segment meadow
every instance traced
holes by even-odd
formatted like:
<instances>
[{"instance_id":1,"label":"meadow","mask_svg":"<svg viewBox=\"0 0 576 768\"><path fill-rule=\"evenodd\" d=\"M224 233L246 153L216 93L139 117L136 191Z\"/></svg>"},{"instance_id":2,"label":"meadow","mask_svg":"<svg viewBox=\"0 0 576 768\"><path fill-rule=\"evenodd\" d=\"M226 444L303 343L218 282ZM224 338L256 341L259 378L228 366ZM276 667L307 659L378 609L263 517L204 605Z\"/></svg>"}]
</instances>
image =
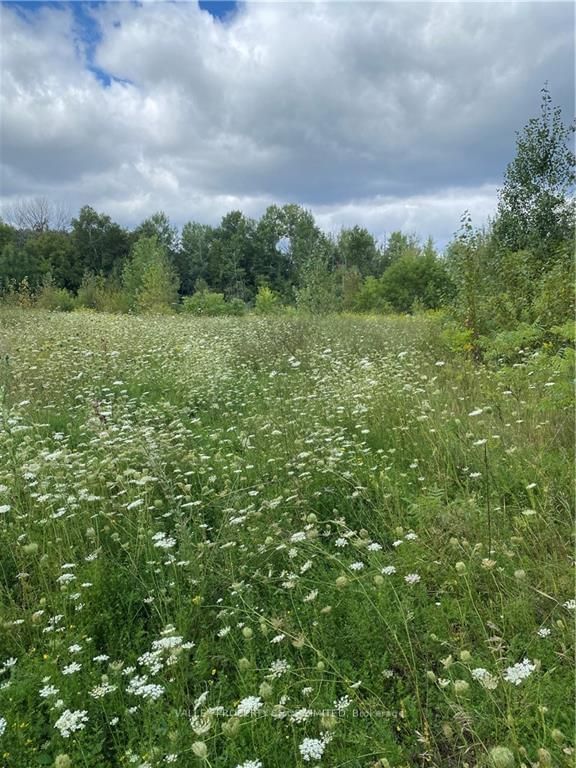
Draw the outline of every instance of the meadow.
<instances>
[{"instance_id":1,"label":"meadow","mask_svg":"<svg viewBox=\"0 0 576 768\"><path fill-rule=\"evenodd\" d=\"M574 765L573 390L573 357L569 351L517 350L516 358L480 366L449 348L436 317L198 318L2 310L0 316L0 605L0 764L8 768L160 768L262 768L561 767Z\"/></svg>"}]
</instances>

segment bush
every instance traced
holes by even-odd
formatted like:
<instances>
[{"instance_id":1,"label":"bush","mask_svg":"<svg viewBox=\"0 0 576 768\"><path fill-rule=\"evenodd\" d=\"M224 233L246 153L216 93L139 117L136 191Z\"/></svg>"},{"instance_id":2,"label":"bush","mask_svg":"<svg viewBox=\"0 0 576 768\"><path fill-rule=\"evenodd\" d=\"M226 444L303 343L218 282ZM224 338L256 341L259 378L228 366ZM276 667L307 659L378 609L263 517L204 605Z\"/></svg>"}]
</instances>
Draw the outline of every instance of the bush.
<instances>
[{"instance_id":1,"label":"bush","mask_svg":"<svg viewBox=\"0 0 576 768\"><path fill-rule=\"evenodd\" d=\"M235 298L228 302L224 299L224 294L203 290L189 297L184 297L182 304L182 311L191 314L210 317L223 316L240 315L245 312L245 304L241 299Z\"/></svg>"},{"instance_id":2,"label":"bush","mask_svg":"<svg viewBox=\"0 0 576 768\"><path fill-rule=\"evenodd\" d=\"M57 288L52 285L44 285L40 291L35 305L40 308L56 311L71 311L75 308L76 304L74 297L70 292L63 288Z\"/></svg>"},{"instance_id":3,"label":"bush","mask_svg":"<svg viewBox=\"0 0 576 768\"><path fill-rule=\"evenodd\" d=\"M278 312L280 308L279 296L267 286L260 286L257 293L255 301L255 309L256 313L266 315L274 314Z\"/></svg>"}]
</instances>

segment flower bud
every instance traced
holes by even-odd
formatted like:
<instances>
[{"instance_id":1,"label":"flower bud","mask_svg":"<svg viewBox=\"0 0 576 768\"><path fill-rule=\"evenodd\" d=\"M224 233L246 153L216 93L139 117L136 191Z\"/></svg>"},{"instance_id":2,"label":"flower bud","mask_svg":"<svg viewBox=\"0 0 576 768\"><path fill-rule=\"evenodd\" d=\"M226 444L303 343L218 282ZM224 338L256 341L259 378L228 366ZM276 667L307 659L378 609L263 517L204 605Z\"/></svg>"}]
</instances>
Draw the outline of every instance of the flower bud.
<instances>
[{"instance_id":1,"label":"flower bud","mask_svg":"<svg viewBox=\"0 0 576 768\"><path fill-rule=\"evenodd\" d=\"M262 698L266 700L271 698L273 694L273 687L267 682L263 682L259 688L259 694Z\"/></svg>"},{"instance_id":2,"label":"flower bud","mask_svg":"<svg viewBox=\"0 0 576 768\"><path fill-rule=\"evenodd\" d=\"M232 717L222 725L222 731L226 737L234 737L239 732L241 725L240 719L236 717Z\"/></svg>"},{"instance_id":3,"label":"flower bud","mask_svg":"<svg viewBox=\"0 0 576 768\"><path fill-rule=\"evenodd\" d=\"M551 768L552 764L552 757L549 751L543 748L539 748L537 753L539 764L542 768Z\"/></svg>"},{"instance_id":4,"label":"flower bud","mask_svg":"<svg viewBox=\"0 0 576 768\"><path fill-rule=\"evenodd\" d=\"M191 748L194 755L202 759L206 759L208 754L208 749L206 743L202 741L198 741L193 743Z\"/></svg>"},{"instance_id":5,"label":"flower bud","mask_svg":"<svg viewBox=\"0 0 576 768\"><path fill-rule=\"evenodd\" d=\"M514 768L515 764L515 759L513 753L507 747L497 746L490 750L489 757L490 755L491 765L495 768Z\"/></svg>"},{"instance_id":6,"label":"flower bud","mask_svg":"<svg viewBox=\"0 0 576 768\"><path fill-rule=\"evenodd\" d=\"M470 687L468 682L464 680L456 680L454 683L454 690L457 696L462 696L466 695Z\"/></svg>"}]
</instances>

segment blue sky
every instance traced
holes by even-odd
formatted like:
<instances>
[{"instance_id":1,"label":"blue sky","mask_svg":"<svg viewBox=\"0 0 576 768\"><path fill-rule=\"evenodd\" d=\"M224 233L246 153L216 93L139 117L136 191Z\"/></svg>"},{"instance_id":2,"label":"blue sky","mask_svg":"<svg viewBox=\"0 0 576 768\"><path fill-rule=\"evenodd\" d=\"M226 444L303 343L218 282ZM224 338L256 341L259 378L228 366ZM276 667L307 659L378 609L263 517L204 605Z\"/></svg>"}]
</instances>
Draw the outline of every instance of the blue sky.
<instances>
[{"instance_id":1,"label":"blue sky","mask_svg":"<svg viewBox=\"0 0 576 768\"><path fill-rule=\"evenodd\" d=\"M232 208L257 217L272 203L297 202L311 209L327 231L358 223L382 237L398 227L444 244L457 228L461 213L468 208L479 225L494 212L497 188L514 153L515 132L539 111L540 91L546 80L567 121L574 115L574 6L570 3L539 2L445 3L267 3L227 2L18 2L2 3L0 82L2 144L0 202L7 205L25 197L45 196L68 206L74 214L82 204L89 204L131 227L156 210L165 210L179 226L191 219L213 223Z\"/></svg>"}]
</instances>

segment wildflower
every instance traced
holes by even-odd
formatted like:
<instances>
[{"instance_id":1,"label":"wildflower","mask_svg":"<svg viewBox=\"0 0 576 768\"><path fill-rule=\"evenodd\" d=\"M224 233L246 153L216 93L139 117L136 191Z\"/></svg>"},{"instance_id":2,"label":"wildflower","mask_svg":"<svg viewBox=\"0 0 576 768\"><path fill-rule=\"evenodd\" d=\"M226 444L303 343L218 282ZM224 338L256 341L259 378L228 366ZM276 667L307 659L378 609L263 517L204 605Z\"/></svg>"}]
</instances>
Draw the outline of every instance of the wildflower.
<instances>
[{"instance_id":1,"label":"wildflower","mask_svg":"<svg viewBox=\"0 0 576 768\"><path fill-rule=\"evenodd\" d=\"M192 744L192 751L194 755L202 759L206 758L208 754L208 749L206 743L201 741L197 741Z\"/></svg>"},{"instance_id":2,"label":"wildflower","mask_svg":"<svg viewBox=\"0 0 576 768\"><path fill-rule=\"evenodd\" d=\"M262 762L258 760L250 760L245 762L237 765L236 768L262 768Z\"/></svg>"},{"instance_id":3,"label":"wildflower","mask_svg":"<svg viewBox=\"0 0 576 768\"><path fill-rule=\"evenodd\" d=\"M350 570L357 571L361 570L365 567L363 562L359 561L353 563L349 566Z\"/></svg>"},{"instance_id":4,"label":"wildflower","mask_svg":"<svg viewBox=\"0 0 576 768\"><path fill-rule=\"evenodd\" d=\"M59 689L52 685L45 685L39 692L40 697L44 698L48 698L48 697L57 695L59 693Z\"/></svg>"},{"instance_id":5,"label":"wildflower","mask_svg":"<svg viewBox=\"0 0 576 768\"><path fill-rule=\"evenodd\" d=\"M67 675L71 675L81 670L82 666L79 662L73 662L62 669L62 674Z\"/></svg>"},{"instance_id":6,"label":"wildflower","mask_svg":"<svg viewBox=\"0 0 576 768\"><path fill-rule=\"evenodd\" d=\"M325 746L325 741L320 739L305 738L298 747L304 761L309 762L313 760L320 760L324 754Z\"/></svg>"},{"instance_id":7,"label":"wildflower","mask_svg":"<svg viewBox=\"0 0 576 768\"><path fill-rule=\"evenodd\" d=\"M421 581L421 578L419 574L414 573L410 573L404 577L405 582L410 585L412 585L416 584Z\"/></svg>"},{"instance_id":8,"label":"wildflower","mask_svg":"<svg viewBox=\"0 0 576 768\"><path fill-rule=\"evenodd\" d=\"M537 666L526 657L524 660L506 669L504 676L504 680L517 686L519 685L533 673Z\"/></svg>"},{"instance_id":9,"label":"wildflower","mask_svg":"<svg viewBox=\"0 0 576 768\"><path fill-rule=\"evenodd\" d=\"M381 573L385 575L391 575L395 574L397 570L395 566L391 565L389 565L381 569Z\"/></svg>"},{"instance_id":10,"label":"wildflower","mask_svg":"<svg viewBox=\"0 0 576 768\"><path fill-rule=\"evenodd\" d=\"M515 764L515 759L513 753L507 747L497 746L490 750L489 755L493 768L514 768Z\"/></svg>"},{"instance_id":11,"label":"wildflower","mask_svg":"<svg viewBox=\"0 0 576 768\"><path fill-rule=\"evenodd\" d=\"M7 722L5 718L4 717L0 717L0 736L2 736L3 735L5 731L7 726Z\"/></svg>"},{"instance_id":12,"label":"wildflower","mask_svg":"<svg viewBox=\"0 0 576 768\"><path fill-rule=\"evenodd\" d=\"M269 677L273 679L277 679L281 677L291 669L290 665L285 659L279 659L272 662L269 668Z\"/></svg>"},{"instance_id":13,"label":"wildflower","mask_svg":"<svg viewBox=\"0 0 576 768\"><path fill-rule=\"evenodd\" d=\"M236 714L238 716L249 716L254 714L262 708L263 704L261 697L250 696L241 700L237 707Z\"/></svg>"},{"instance_id":14,"label":"wildflower","mask_svg":"<svg viewBox=\"0 0 576 768\"><path fill-rule=\"evenodd\" d=\"M454 690L457 696L461 696L466 694L469 689L469 683L464 680L456 680L454 683Z\"/></svg>"},{"instance_id":15,"label":"wildflower","mask_svg":"<svg viewBox=\"0 0 576 768\"><path fill-rule=\"evenodd\" d=\"M542 638L546 638L547 637L551 634L551 630L549 628L545 627L541 627L537 632L538 636Z\"/></svg>"},{"instance_id":16,"label":"wildflower","mask_svg":"<svg viewBox=\"0 0 576 768\"><path fill-rule=\"evenodd\" d=\"M85 729L86 724L88 721L87 711L81 710L72 711L67 708L58 719L55 724L54 727L59 730L63 738L68 738L73 733Z\"/></svg>"}]
</instances>

